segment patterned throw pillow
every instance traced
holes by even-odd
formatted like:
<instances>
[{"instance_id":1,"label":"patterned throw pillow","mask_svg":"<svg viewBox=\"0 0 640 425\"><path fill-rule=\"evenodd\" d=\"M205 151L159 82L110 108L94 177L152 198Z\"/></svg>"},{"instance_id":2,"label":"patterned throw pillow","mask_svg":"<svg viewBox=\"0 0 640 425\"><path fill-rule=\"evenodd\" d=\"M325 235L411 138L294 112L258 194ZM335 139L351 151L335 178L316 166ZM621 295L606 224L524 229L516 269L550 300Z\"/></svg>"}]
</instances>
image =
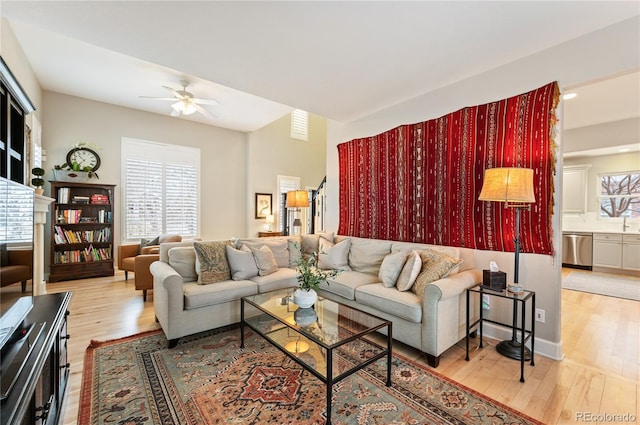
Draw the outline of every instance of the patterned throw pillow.
<instances>
[{"instance_id":1,"label":"patterned throw pillow","mask_svg":"<svg viewBox=\"0 0 640 425\"><path fill-rule=\"evenodd\" d=\"M422 301L424 292L425 287L430 283L440 279L448 275L450 271L462 263L462 259L457 259L443 253L430 249L418 251L422 261L422 269L417 277L415 282L411 289L415 293L419 296Z\"/></svg>"},{"instance_id":2,"label":"patterned throw pillow","mask_svg":"<svg viewBox=\"0 0 640 425\"><path fill-rule=\"evenodd\" d=\"M209 284L232 279L226 253L226 246L233 243L230 241L217 241L215 242L194 242L194 247L197 259L199 263L198 284Z\"/></svg>"},{"instance_id":3,"label":"patterned throw pillow","mask_svg":"<svg viewBox=\"0 0 640 425\"><path fill-rule=\"evenodd\" d=\"M264 245L258 249L252 249L253 255L257 266L259 271L259 276L265 276L273 273L278 270L278 265L276 261L273 253L268 245Z\"/></svg>"},{"instance_id":4,"label":"patterned throw pillow","mask_svg":"<svg viewBox=\"0 0 640 425\"><path fill-rule=\"evenodd\" d=\"M413 250L409 254L406 261L404 266L396 282L396 286L399 291L407 291L412 288L422 268L422 259L417 251Z\"/></svg>"},{"instance_id":5,"label":"patterned throw pillow","mask_svg":"<svg viewBox=\"0 0 640 425\"><path fill-rule=\"evenodd\" d=\"M154 246L159 245L159 240L160 236L158 236L152 239L148 239L142 238L140 242L139 250L139 254L142 254L143 247L144 248L148 246Z\"/></svg>"}]
</instances>

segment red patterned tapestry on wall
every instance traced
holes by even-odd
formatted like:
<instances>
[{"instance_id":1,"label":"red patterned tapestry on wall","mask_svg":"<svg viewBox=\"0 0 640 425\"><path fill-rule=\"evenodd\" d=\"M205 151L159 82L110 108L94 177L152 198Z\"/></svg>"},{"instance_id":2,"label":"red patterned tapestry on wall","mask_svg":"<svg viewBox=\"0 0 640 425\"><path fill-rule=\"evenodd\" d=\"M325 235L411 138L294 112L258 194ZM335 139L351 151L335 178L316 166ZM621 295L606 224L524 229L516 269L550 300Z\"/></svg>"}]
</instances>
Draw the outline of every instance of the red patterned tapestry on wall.
<instances>
[{"instance_id":1,"label":"red patterned tapestry on wall","mask_svg":"<svg viewBox=\"0 0 640 425\"><path fill-rule=\"evenodd\" d=\"M338 145L339 161L339 234L358 237L416 242L499 251L514 251L515 210L505 208L503 203L478 201L485 169L499 167L520 167L534 169L535 203L521 214L521 252L553 255L552 237L553 177L555 170L555 146L552 135L559 94L557 83L553 82L530 92L492 103L462 109L439 118L411 125L404 125L375 136L352 140Z\"/></svg>"}]
</instances>

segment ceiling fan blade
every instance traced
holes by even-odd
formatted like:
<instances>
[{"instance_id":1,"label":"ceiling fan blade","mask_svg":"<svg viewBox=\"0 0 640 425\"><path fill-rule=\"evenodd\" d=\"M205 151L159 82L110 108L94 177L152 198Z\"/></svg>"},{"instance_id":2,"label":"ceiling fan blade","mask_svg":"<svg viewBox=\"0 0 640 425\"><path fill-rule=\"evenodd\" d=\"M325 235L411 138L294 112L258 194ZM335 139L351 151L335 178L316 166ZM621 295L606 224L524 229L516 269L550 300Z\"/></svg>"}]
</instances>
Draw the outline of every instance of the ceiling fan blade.
<instances>
[{"instance_id":1,"label":"ceiling fan blade","mask_svg":"<svg viewBox=\"0 0 640 425\"><path fill-rule=\"evenodd\" d=\"M183 99L184 96L183 96L176 90L168 86L161 86L165 89L169 91L178 99Z\"/></svg>"},{"instance_id":2,"label":"ceiling fan blade","mask_svg":"<svg viewBox=\"0 0 640 425\"><path fill-rule=\"evenodd\" d=\"M171 110L170 116L177 117L179 117L181 114L181 112L177 110L173 109L172 108L172 112Z\"/></svg>"},{"instance_id":3,"label":"ceiling fan blade","mask_svg":"<svg viewBox=\"0 0 640 425\"><path fill-rule=\"evenodd\" d=\"M207 99L193 98L192 101L196 103L202 104L215 106L219 105L219 102L217 100L213 99Z\"/></svg>"},{"instance_id":4,"label":"ceiling fan blade","mask_svg":"<svg viewBox=\"0 0 640 425\"><path fill-rule=\"evenodd\" d=\"M217 116L211 113L199 105L195 103L194 104L196 110L206 117L210 119L214 119L218 118Z\"/></svg>"},{"instance_id":5,"label":"ceiling fan blade","mask_svg":"<svg viewBox=\"0 0 640 425\"><path fill-rule=\"evenodd\" d=\"M174 101L177 99L173 98L163 97L143 96L139 96L139 98L144 99L164 100L170 101Z\"/></svg>"}]
</instances>

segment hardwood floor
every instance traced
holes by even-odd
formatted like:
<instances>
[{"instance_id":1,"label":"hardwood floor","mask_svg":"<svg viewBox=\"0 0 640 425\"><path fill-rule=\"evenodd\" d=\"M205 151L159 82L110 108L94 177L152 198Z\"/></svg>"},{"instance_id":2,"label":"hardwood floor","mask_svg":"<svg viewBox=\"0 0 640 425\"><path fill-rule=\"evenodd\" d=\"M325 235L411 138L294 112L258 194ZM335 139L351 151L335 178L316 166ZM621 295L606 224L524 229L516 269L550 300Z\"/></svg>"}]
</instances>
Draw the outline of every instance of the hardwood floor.
<instances>
[{"instance_id":1,"label":"hardwood floor","mask_svg":"<svg viewBox=\"0 0 640 425\"><path fill-rule=\"evenodd\" d=\"M473 351L469 362L465 361L464 340L445 353L436 372L448 377L547 424L596 423L637 423L640 403L640 303L632 301L572 291L562 290L563 315L562 324L562 336L565 358L559 362L537 355L535 367L525 366L525 383L519 383L519 363L499 355L493 348L495 341L485 339L485 348ZM153 292L149 294L148 301L143 304L141 292L135 291L133 280L125 281L122 271L112 277L47 284L47 292L74 291L70 306L69 329L69 357L72 367L64 424L75 424L77 419L84 353L91 340L109 340L157 328L153 310ZM394 345L397 352L426 364L420 353L399 343ZM13 296L19 296L19 285L15 285L15 293L11 293L11 287L2 288L2 302L5 306ZM630 420L608 420L596 422L593 415L631 415Z\"/></svg>"}]
</instances>

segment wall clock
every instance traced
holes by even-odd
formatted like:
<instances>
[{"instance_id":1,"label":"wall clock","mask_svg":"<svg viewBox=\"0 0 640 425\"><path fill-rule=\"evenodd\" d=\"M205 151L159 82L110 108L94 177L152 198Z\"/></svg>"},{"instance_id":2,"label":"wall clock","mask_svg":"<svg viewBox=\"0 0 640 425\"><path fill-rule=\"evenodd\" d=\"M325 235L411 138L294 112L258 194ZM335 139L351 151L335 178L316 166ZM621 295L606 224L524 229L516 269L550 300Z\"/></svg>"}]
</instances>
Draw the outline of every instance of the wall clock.
<instances>
[{"instance_id":1,"label":"wall clock","mask_svg":"<svg viewBox=\"0 0 640 425\"><path fill-rule=\"evenodd\" d=\"M73 149L69 151L66 158L67 163L72 168L74 163L78 164L79 170L85 170L85 167L90 167L90 171L96 171L100 167L101 163L99 155L93 150L89 148L83 147L79 147Z\"/></svg>"}]
</instances>

